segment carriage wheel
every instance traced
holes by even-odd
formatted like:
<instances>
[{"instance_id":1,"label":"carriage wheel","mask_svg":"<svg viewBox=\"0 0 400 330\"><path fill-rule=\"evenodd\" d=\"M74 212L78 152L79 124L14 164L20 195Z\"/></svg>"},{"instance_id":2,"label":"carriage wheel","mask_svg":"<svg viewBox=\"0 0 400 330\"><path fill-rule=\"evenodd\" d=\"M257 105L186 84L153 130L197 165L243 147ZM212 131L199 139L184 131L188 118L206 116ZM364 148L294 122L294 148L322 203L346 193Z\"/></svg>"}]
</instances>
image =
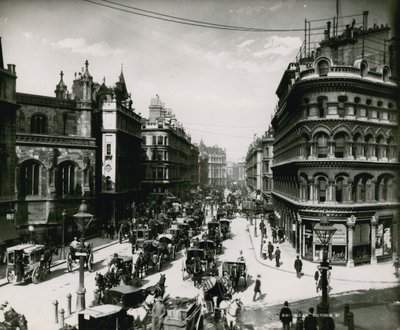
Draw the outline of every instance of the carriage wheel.
<instances>
[{"instance_id":1,"label":"carriage wheel","mask_svg":"<svg viewBox=\"0 0 400 330\"><path fill-rule=\"evenodd\" d=\"M34 284L38 284L41 278L41 271L40 266L39 266L35 268L32 274L32 281Z\"/></svg>"},{"instance_id":2,"label":"carriage wheel","mask_svg":"<svg viewBox=\"0 0 400 330\"><path fill-rule=\"evenodd\" d=\"M87 265L89 272L92 272L93 271L93 267L94 263L93 253L91 252L89 256L89 259Z\"/></svg>"},{"instance_id":3,"label":"carriage wheel","mask_svg":"<svg viewBox=\"0 0 400 330\"><path fill-rule=\"evenodd\" d=\"M70 273L73 269L73 262L72 257L70 253L68 253L66 262L67 264L67 269Z\"/></svg>"},{"instance_id":4,"label":"carriage wheel","mask_svg":"<svg viewBox=\"0 0 400 330\"><path fill-rule=\"evenodd\" d=\"M6 276L7 280L9 283L14 282L16 278L15 275L15 274L11 269L7 268L6 271Z\"/></svg>"}]
</instances>

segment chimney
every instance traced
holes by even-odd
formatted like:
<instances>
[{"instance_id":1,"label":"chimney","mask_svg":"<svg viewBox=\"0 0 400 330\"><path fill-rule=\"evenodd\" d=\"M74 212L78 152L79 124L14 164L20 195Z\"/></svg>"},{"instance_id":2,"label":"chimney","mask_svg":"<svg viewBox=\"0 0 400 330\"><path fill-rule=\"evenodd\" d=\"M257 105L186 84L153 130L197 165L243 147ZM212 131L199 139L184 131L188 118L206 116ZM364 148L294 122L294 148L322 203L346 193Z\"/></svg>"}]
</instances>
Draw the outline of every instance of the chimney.
<instances>
[{"instance_id":1,"label":"chimney","mask_svg":"<svg viewBox=\"0 0 400 330\"><path fill-rule=\"evenodd\" d=\"M7 70L13 75L15 75L16 74L15 69L16 65L12 64L8 64L7 66L8 68Z\"/></svg>"},{"instance_id":2,"label":"chimney","mask_svg":"<svg viewBox=\"0 0 400 330\"><path fill-rule=\"evenodd\" d=\"M330 33L331 23L329 20L327 23L327 31L326 29L327 33L327 37L329 40L330 36Z\"/></svg>"},{"instance_id":3,"label":"chimney","mask_svg":"<svg viewBox=\"0 0 400 330\"><path fill-rule=\"evenodd\" d=\"M367 11L363 11L363 30L366 31L368 26L368 16L369 12Z\"/></svg>"}]
</instances>

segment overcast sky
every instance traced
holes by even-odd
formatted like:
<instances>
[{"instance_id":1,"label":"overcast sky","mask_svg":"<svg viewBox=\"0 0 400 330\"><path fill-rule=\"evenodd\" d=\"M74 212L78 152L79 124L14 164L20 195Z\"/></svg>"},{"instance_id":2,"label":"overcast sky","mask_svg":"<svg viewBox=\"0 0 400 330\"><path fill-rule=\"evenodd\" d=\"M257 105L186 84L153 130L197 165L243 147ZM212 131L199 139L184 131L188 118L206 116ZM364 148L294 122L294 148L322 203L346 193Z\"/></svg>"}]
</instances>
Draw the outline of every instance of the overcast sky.
<instances>
[{"instance_id":1,"label":"overcast sky","mask_svg":"<svg viewBox=\"0 0 400 330\"><path fill-rule=\"evenodd\" d=\"M244 157L256 132L260 137L268 127L277 101L275 91L284 70L295 57L303 41L304 32L247 32L218 30L172 23L131 14L79 0L43 0L11 1L0 0L0 35L2 39L4 62L16 64L18 92L54 96L55 85L59 82L59 71L64 70L64 80L70 91L75 72L82 70L85 60L89 60L89 70L95 81L102 83L104 76L107 85L113 85L117 80L122 64L128 90L132 93L133 105L138 113L147 118L151 98L158 94L167 107L171 108L192 138L192 142L199 143L201 136L206 145L217 145L226 149L228 160L237 161ZM278 0L274 1L235 0L112 0L116 2L143 9L194 20L230 25L270 29L303 29L305 18L309 20L333 17L336 12L336 0ZM391 23L389 1L340 0L340 15L361 14L363 10L369 10L369 25ZM115 5L98 0L91 1L111 6ZM316 22L314 28L326 23ZM359 15L358 22L363 20Z\"/></svg>"}]
</instances>

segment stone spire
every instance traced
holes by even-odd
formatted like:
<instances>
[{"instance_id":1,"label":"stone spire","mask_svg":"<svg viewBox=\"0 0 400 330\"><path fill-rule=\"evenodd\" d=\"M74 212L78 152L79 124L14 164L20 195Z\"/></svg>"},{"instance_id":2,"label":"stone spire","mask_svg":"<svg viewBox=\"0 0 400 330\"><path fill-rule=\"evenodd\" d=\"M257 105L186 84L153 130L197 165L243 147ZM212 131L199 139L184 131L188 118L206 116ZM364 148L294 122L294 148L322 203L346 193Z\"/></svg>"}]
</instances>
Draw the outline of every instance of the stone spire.
<instances>
[{"instance_id":1,"label":"stone spire","mask_svg":"<svg viewBox=\"0 0 400 330\"><path fill-rule=\"evenodd\" d=\"M63 80L63 71L61 71L60 74L60 81L56 86L55 95L56 93L56 98L59 98L66 99L68 94L68 90L66 85Z\"/></svg>"}]
</instances>

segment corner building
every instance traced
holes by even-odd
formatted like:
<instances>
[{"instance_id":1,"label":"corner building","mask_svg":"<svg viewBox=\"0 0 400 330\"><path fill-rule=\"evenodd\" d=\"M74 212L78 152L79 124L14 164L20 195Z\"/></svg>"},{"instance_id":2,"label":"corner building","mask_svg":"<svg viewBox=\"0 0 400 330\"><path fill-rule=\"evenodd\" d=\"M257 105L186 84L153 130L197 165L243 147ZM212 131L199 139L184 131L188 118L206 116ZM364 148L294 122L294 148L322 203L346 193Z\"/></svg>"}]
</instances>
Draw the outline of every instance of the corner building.
<instances>
[{"instance_id":1,"label":"corner building","mask_svg":"<svg viewBox=\"0 0 400 330\"><path fill-rule=\"evenodd\" d=\"M325 38L314 51L288 66L276 91L279 101L272 123L275 132L273 176L274 180L273 201L279 225L283 226L290 241L303 258L316 262L320 260L321 245L312 228L320 221L322 213L326 213L330 221L337 230L328 249L328 255L332 263L352 266L364 263L373 263L397 257L399 226L399 207L398 184L399 180L398 125L398 98L397 81L391 74L391 70L386 61L388 53L383 47L383 40L388 39L389 27L357 28L348 26L342 35L330 36L330 23L328 22Z\"/></svg>"}]
</instances>

